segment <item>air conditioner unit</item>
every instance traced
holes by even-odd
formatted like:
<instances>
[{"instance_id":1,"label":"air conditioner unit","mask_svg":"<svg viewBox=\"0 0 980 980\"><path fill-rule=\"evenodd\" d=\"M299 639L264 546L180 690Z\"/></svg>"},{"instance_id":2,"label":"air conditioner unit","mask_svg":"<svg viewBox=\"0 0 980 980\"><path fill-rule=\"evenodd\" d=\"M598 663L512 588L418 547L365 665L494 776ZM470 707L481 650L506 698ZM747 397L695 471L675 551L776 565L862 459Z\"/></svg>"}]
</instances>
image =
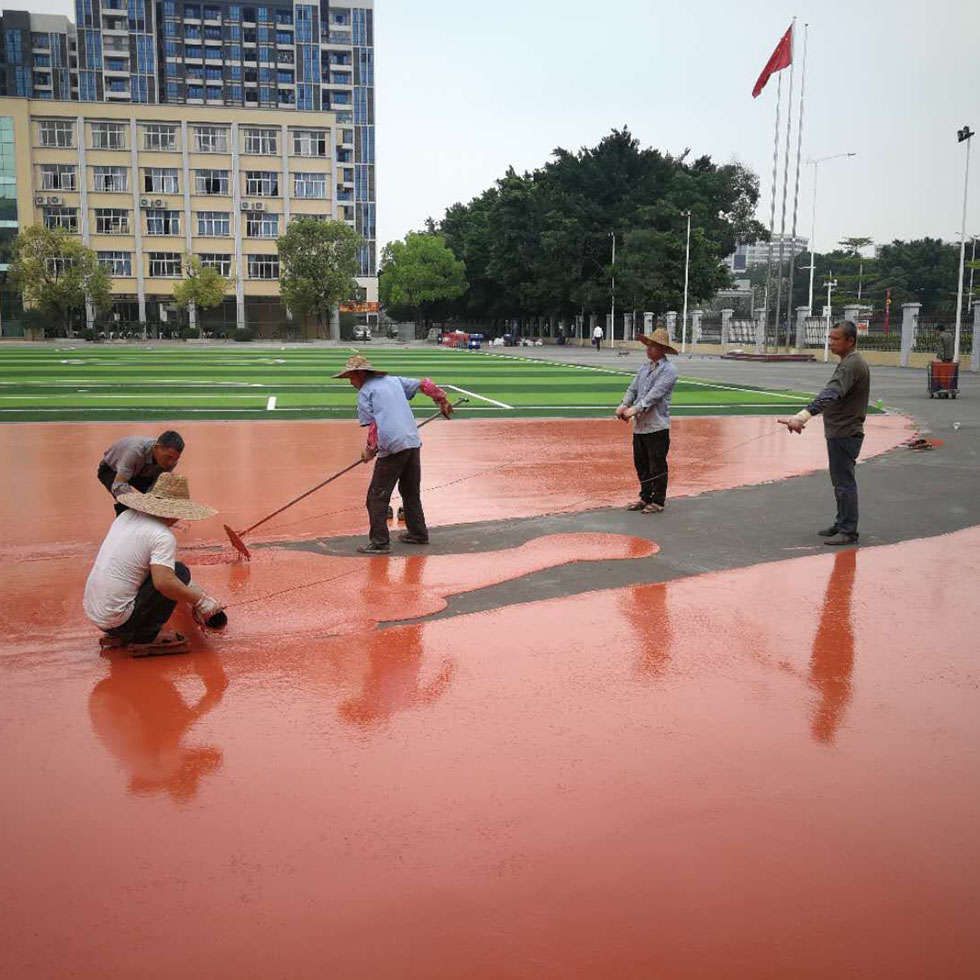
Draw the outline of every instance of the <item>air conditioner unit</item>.
<instances>
[{"instance_id":1,"label":"air conditioner unit","mask_svg":"<svg viewBox=\"0 0 980 980\"><path fill-rule=\"evenodd\" d=\"M61 198L57 196L51 196L47 198L47 203L54 205L61 205Z\"/></svg>"},{"instance_id":2,"label":"air conditioner unit","mask_svg":"<svg viewBox=\"0 0 980 980\"><path fill-rule=\"evenodd\" d=\"M44 197L37 195L34 199L34 203L37 205L43 205L45 200Z\"/></svg>"},{"instance_id":3,"label":"air conditioner unit","mask_svg":"<svg viewBox=\"0 0 980 980\"><path fill-rule=\"evenodd\" d=\"M158 208L166 206L166 202L161 199L154 199L152 203L153 207L157 207Z\"/></svg>"},{"instance_id":4,"label":"air conditioner unit","mask_svg":"<svg viewBox=\"0 0 980 980\"><path fill-rule=\"evenodd\" d=\"M150 203L148 199L146 198L140 198L140 207L148 207Z\"/></svg>"},{"instance_id":5,"label":"air conditioner unit","mask_svg":"<svg viewBox=\"0 0 980 980\"><path fill-rule=\"evenodd\" d=\"M251 209L250 203L246 201L242 201L240 206L242 211L247 211Z\"/></svg>"},{"instance_id":6,"label":"air conditioner unit","mask_svg":"<svg viewBox=\"0 0 980 980\"><path fill-rule=\"evenodd\" d=\"M255 202L253 205L253 210L259 211L264 210L265 206L263 202Z\"/></svg>"}]
</instances>

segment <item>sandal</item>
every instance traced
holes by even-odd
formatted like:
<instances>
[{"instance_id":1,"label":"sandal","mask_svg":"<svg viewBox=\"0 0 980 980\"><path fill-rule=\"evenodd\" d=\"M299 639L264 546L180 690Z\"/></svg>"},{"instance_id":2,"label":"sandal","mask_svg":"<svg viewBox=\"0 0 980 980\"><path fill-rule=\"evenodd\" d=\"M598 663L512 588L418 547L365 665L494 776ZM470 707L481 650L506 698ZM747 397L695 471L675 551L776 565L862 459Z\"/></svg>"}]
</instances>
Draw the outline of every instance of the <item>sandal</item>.
<instances>
[{"instance_id":1,"label":"sandal","mask_svg":"<svg viewBox=\"0 0 980 980\"><path fill-rule=\"evenodd\" d=\"M176 654L188 653L190 649L189 643L183 635L177 632L160 633L153 641L146 643L130 643L128 647L131 656L135 658Z\"/></svg>"},{"instance_id":2,"label":"sandal","mask_svg":"<svg viewBox=\"0 0 980 980\"><path fill-rule=\"evenodd\" d=\"M104 650L115 649L127 646L128 641L124 638L105 634L99 638L100 649Z\"/></svg>"},{"instance_id":3,"label":"sandal","mask_svg":"<svg viewBox=\"0 0 980 980\"><path fill-rule=\"evenodd\" d=\"M642 509L642 513L647 514L662 513L665 506L652 502L645 505Z\"/></svg>"},{"instance_id":4,"label":"sandal","mask_svg":"<svg viewBox=\"0 0 980 980\"><path fill-rule=\"evenodd\" d=\"M632 502L625 507L626 511L642 511L646 505L642 500L638 500Z\"/></svg>"}]
</instances>

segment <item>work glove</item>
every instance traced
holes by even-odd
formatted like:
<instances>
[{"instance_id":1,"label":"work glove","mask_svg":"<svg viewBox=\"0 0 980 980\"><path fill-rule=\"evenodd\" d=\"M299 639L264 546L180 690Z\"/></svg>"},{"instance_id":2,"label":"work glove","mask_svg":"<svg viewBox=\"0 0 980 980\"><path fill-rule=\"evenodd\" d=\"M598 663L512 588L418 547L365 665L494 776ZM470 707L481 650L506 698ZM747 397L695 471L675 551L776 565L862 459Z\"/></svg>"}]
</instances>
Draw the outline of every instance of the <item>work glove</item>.
<instances>
[{"instance_id":1,"label":"work glove","mask_svg":"<svg viewBox=\"0 0 980 980\"><path fill-rule=\"evenodd\" d=\"M375 456L377 455L378 451L376 446L366 445L362 451L361 456L361 461L366 463Z\"/></svg>"},{"instance_id":2,"label":"work glove","mask_svg":"<svg viewBox=\"0 0 980 980\"><path fill-rule=\"evenodd\" d=\"M446 399L444 398L438 403L441 414L448 419L452 416L454 409L452 404Z\"/></svg>"},{"instance_id":3,"label":"work glove","mask_svg":"<svg viewBox=\"0 0 980 980\"><path fill-rule=\"evenodd\" d=\"M205 594L201 596L192 608L192 613L193 617L198 624L203 627L208 627L211 619L219 613L223 613L223 605L219 600Z\"/></svg>"}]
</instances>

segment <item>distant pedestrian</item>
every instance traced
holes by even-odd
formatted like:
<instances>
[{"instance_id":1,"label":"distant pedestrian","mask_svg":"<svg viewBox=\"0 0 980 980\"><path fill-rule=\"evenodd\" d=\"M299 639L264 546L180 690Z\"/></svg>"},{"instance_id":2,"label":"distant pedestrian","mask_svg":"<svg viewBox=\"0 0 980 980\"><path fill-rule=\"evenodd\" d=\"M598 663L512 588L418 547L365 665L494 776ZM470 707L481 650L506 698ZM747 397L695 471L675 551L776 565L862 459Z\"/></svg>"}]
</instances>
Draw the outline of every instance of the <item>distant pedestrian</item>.
<instances>
[{"instance_id":1,"label":"distant pedestrian","mask_svg":"<svg viewBox=\"0 0 980 980\"><path fill-rule=\"evenodd\" d=\"M842 321L829 332L829 349L841 359L829 383L805 408L791 418L776 420L793 433L801 433L811 417L822 412L824 416L824 431L827 444L830 475L836 497L837 511L833 524L818 532L828 545L846 545L858 542L858 491L855 475L855 466L864 438L864 425L870 393L870 372L866 362L856 349L857 327L852 321Z\"/></svg>"},{"instance_id":2,"label":"distant pedestrian","mask_svg":"<svg viewBox=\"0 0 980 980\"><path fill-rule=\"evenodd\" d=\"M179 461L185 445L183 438L175 431L169 429L156 438L137 436L124 437L113 443L105 453L98 469L97 477L116 500L115 511L117 516L127 509L117 498L135 491L143 493L148 491L161 473L173 471Z\"/></svg>"},{"instance_id":3,"label":"distant pedestrian","mask_svg":"<svg viewBox=\"0 0 980 980\"><path fill-rule=\"evenodd\" d=\"M670 446L670 404L672 392L678 376L676 368L667 359L666 354L677 354L677 350L671 345L668 331L659 327L652 335L642 335L638 338L647 348L648 363L642 366L628 388L616 413L616 417L624 421L633 420L633 457L639 483L639 498L627 505L627 510L649 514L662 512L665 506L668 481L668 468L667 457Z\"/></svg>"},{"instance_id":4,"label":"distant pedestrian","mask_svg":"<svg viewBox=\"0 0 980 980\"><path fill-rule=\"evenodd\" d=\"M937 359L944 363L952 363L954 355L954 337L947 332L945 326L941 324L936 327L937 334L935 354Z\"/></svg>"},{"instance_id":5,"label":"distant pedestrian","mask_svg":"<svg viewBox=\"0 0 980 980\"><path fill-rule=\"evenodd\" d=\"M597 324L593 331L592 342L598 352L601 348L601 344L604 337L604 332L601 326Z\"/></svg>"}]
</instances>

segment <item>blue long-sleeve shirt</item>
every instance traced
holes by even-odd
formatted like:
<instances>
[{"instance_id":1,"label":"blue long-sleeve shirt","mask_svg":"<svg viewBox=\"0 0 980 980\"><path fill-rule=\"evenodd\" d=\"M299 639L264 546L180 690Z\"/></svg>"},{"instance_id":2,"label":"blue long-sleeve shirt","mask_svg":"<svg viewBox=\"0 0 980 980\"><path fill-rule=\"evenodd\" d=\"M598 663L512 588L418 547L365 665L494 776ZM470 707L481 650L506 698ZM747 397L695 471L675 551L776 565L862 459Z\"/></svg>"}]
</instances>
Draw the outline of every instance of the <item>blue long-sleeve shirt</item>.
<instances>
[{"instance_id":1,"label":"blue long-sleeve shirt","mask_svg":"<svg viewBox=\"0 0 980 980\"><path fill-rule=\"evenodd\" d=\"M678 377L677 370L667 358L663 357L655 363L647 362L640 368L623 397L622 404L628 406L635 406L638 410L634 418L633 434L646 434L670 428L670 405L672 392Z\"/></svg>"}]
</instances>

